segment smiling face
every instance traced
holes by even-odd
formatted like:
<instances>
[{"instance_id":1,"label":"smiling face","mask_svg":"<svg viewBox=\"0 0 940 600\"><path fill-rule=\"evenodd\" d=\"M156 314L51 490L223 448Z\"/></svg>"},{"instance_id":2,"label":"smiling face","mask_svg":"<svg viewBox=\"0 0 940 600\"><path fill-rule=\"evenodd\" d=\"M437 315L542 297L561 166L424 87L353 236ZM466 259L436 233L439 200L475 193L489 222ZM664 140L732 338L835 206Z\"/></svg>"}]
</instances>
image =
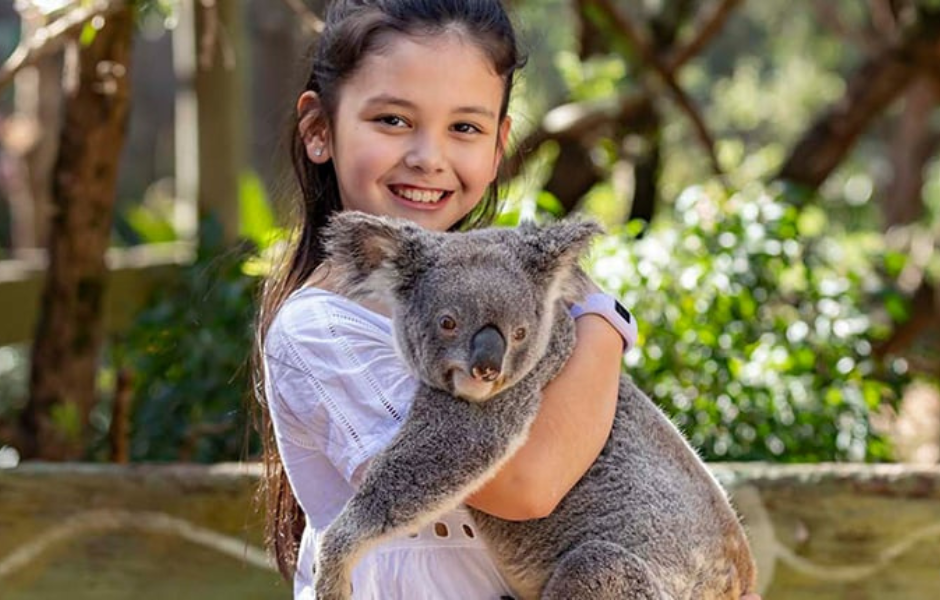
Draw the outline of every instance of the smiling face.
<instances>
[{"instance_id":1,"label":"smiling face","mask_svg":"<svg viewBox=\"0 0 940 600\"><path fill-rule=\"evenodd\" d=\"M499 119L505 84L481 49L453 30L432 37L419 38L398 34L364 58L355 73L341 85L338 107L328 130L305 133L303 116L300 123L309 159L317 163L333 160L344 209L409 219L427 229L443 231L455 224L476 206L495 177L509 129L509 118ZM308 100L314 104L317 97L308 91ZM303 115L304 99L297 106Z\"/></svg>"}]
</instances>

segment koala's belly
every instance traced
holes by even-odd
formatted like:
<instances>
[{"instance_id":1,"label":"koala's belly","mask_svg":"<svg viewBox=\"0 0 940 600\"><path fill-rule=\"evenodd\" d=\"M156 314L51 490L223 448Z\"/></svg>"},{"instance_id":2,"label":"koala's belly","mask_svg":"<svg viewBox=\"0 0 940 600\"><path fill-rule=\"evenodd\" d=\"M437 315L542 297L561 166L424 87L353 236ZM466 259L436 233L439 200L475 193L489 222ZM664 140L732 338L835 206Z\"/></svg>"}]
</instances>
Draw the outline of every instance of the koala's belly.
<instances>
[{"instance_id":1,"label":"koala's belly","mask_svg":"<svg viewBox=\"0 0 940 600\"><path fill-rule=\"evenodd\" d=\"M687 595L681 591L693 583L697 573L706 573L715 567L715 562L739 546L740 540L734 540L725 548L729 535L743 537L743 532L722 491L716 485L702 463L662 413L629 382L624 382L611 436L594 465L547 518L524 522L508 522L483 515L479 516L480 527L509 580L530 588L540 589L563 554L587 540L601 540L616 543L649 562L650 568L681 597ZM667 562L656 559L669 556Z\"/></svg>"}]
</instances>

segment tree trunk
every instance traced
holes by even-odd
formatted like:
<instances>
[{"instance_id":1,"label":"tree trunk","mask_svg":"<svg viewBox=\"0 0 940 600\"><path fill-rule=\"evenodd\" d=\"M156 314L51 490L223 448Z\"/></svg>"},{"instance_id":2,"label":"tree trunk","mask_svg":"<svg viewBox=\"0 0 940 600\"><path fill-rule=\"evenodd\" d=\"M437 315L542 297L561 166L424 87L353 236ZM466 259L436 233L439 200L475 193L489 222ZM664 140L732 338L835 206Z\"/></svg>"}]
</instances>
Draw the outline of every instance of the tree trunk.
<instances>
[{"instance_id":1,"label":"tree trunk","mask_svg":"<svg viewBox=\"0 0 940 600\"><path fill-rule=\"evenodd\" d=\"M195 23L198 62L195 80L195 87L198 109L198 207L201 220L209 218L221 226L222 241L228 245L234 244L239 235L239 178L246 166L246 137L249 124L245 109L242 84L244 25L243 2L217 2L213 0L196 0Z\"/></svg>"},{"instance_id":2,"label":"tree trunk","mask_svg":"<svg viewBox=\"0 0 940 600\"><path fill-rule=\"evenodd\" d=\"M129 91L128 74L133 24L133 9L124 8L107 19L90 44L69 48L73 62L66 67L75 69L74 88L66 91L64 114L53 184L54 212L50 228L48 273L41 301L42 308L33 344L29 402L21 418L25 438L20 449L25 458L72 459L81 457L89 413L94 403L97 363L103 336L103 301L107 275L105 260L112 225L118 162L124 140Z\"/></svg>"},{"instance_id":3,"label":"tree trunk","mask_svg":"<svg viewBox=\"0 0 940 600\"><path fill-rule=\"evenodd\" d=\"M572 212L585 194L589 192L593 186L601 180L601 175L590 154L590 148L579 140L563 139L559 141L559 153L549 179L544 186L544 190L555 196L563 207L566 215Z\"/></svg>"},{"instance_id":4,"label":"tree trunk","mask_svg":"<svg viewBox=\"0 0 940 600\"><path fill-rule=\"evenodd\" d=\"M924 214L923 191L925 165L935 151L935 134L930 126L931 118L940 100L940 83L928 76L922 76L909 87L904 99L904 109L898 120L891 146L892 179L884 194L879 195L885 230L894 226L909 224L919 219Z\"/></svg>"},{"instance_id":5,"label":"tree trunk","mask_svg":"<svg viewBox=\"0 0 940 600\"><path fill-rule=\"evenodd\" d=\"M285 148L286 127L307 74L303 67L298 68L297 56L306 56L310 40L301 37L296 21L297 17L284 2L272 3L268 0L252 0L248 6L248 29L250 45L248 56L252 62L250 83L251 119L250 152L251 164L271 193L278 191L280 184L288 175L290 166Z\"/></svg>"},{"instance_id":6,"label":"tree trunk","mask_svg":"<svg viewBox=\"0 0 940 600\"><path fill-rule=\"evenodd\" d=\"M629 214L627 221L638 220L651 223L655 213L659 192L659 178L661 170L661 152L662 148L661 139L661 119L652 107L644 128L638 130L638 135L642 135L642 142L637 149L632 158L634 177L634 192Z\"/></svg>"}]
</instances>

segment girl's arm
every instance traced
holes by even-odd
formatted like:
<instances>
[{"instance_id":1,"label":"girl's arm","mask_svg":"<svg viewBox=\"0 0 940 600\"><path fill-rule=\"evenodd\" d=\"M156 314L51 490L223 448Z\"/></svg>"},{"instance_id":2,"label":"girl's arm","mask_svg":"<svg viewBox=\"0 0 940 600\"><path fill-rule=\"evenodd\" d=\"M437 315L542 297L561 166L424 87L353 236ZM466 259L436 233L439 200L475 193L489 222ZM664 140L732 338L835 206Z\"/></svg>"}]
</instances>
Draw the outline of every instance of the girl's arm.
<instances>
[{"instance_id":1,"label":"girl's arm","mask_svg":"<svg viewBox=\"0 0 940 600\"><path fill-rule=\"evenodd\" d=\"M560 372L544 389L543 402L526 442L508 461L492 480L466 500L467 504L482 511L507 520L525 520L547 516L594 462L606 442L612 426L617 401L623 346L623 338L605 319L593 314L586 314L576 320L577 342L571 356Z\"/></svg>"}]
</instances>

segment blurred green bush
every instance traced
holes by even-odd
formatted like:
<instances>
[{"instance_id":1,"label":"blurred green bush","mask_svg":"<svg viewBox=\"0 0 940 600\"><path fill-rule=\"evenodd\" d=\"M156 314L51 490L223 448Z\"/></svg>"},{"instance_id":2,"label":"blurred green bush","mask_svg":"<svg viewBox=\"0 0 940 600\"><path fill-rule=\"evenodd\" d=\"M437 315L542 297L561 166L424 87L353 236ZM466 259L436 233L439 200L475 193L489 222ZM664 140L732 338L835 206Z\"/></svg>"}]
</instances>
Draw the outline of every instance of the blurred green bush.
<instances>
[{"instance_id":1,"label":"blurred green bush","mask_svg":"<svg viewBox=\"0 0 940 600\"><path fill-rule=\"evenodd\" d=\"M703 187L688 188L678 198L673 219L660 219L649 232L629 225L600 242L589 267L601 286L619 295L637 316L641 335L639 347L627 355L627 372L674 420L708 460L764 460L790 462L889 460L892 454L884 438L872 430L871 413L886 403L895 403L906 380L904 362L878 358L873 347L891 331L892 323L906 318L906 300L888 284L904 265L904 257L887 251L878 233L841 233L820 208L797 209L791 197L798 191L755 185L734 195Z\"/></svg>"},{"instance_id":2,"label":"blurred green bush","mask_svg":"<svg viewBox=\"0 0 940 600\"><path fill-rule=\"evenodd\" d=\"M172 284L157 291L129 330L110 344L110 378L123 369L131 375L132 387L130 454L131 460L212 462L243 459L257 453L259 445L256 437L248 434L251 371L250 358L254 336L253 325L262 272L266 271L261 259L284 235L277 226L263 188L255 175L246 174L240 183L241 235L245 244L237 249L223 247L219 225L209 217L200 224L200 243L194 263L184 268ZM98 432L94 454L103 453L114 397L108 394L93 415L92 422ZM158 217L133 222L143 240L158 239L165 228Z\"/></svg>"},{"instance_id":3,"label":"blurred green bush","mask_svg":"<svg viewBox=\"0 0 940 600\"><path fill-rule=\"evenodd\" d=\"M202 247L194 264L185 268L175 283L158 291L127 333L112 344L111 351L114 368L129 370L133 387L131 421L130 456L132 460L210 462L243 459L253 449L245 447L250 374L249 359L253 335L252 326L259 278L243 273L244 253L231 251L219 254L211 248Z\"/></svg>"}]
</instances>

